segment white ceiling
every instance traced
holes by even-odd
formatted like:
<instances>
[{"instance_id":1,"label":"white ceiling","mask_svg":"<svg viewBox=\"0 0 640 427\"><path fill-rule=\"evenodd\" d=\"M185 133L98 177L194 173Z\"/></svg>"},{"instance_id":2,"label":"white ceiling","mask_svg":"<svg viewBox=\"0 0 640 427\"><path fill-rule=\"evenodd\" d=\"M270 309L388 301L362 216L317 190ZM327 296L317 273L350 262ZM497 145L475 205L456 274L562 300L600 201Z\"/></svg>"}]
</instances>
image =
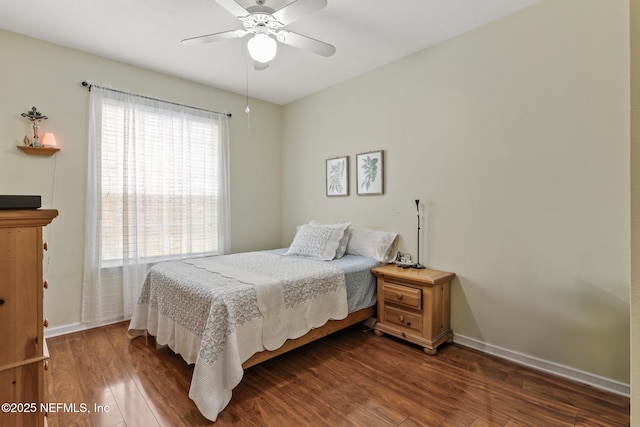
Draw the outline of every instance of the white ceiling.
<instances>
[{"instance_id":1,"label":"white ceiling","mask_svg":"<svg viewBox=\"0 0 640 427\"><path fill-rule=\"evenodd\" d=\"M185 46L180 43L181 39L242 28L241 22L213 0L0 0L0 28L90 53L242 94L246 94L247 74L246 37L196 46ZM533 4L541 0L328 0L328 6L324 9L301 18L285 28L334 45L337 53L328 58L280 44L277 56L266 71L249 70L249 92L252 97L283 105L312 93L433 45ZM267 5L278 10L292 0L267 0ZM254 4L255 0L237 0L244 8Z\"/></svg>"}]
</instances>

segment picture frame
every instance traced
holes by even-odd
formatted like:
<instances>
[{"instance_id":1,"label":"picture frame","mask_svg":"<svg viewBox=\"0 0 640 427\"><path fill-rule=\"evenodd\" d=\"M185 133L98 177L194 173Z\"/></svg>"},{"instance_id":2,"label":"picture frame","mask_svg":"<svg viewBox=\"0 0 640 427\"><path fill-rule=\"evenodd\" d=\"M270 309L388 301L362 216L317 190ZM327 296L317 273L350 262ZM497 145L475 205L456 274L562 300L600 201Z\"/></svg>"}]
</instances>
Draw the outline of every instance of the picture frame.
<instances>
[{"instance_id":1,"label":"picture frame","mask_svg":"<svg viewBox=\"0 0 640 427\"><path fill-rule=\"evenodd\" d=\"M384 194L384 150L380 150L357 154L356 157L356 165L357 195L380 195Z\"/></svg>"},{"instance_id":2,"label":"picture frame","mask_svg":"<svg viewBox=\"0 0 640 427\"><path fill-rule=\"evenodd\" d=\"M340 197L349 195L349 156L342 156L329 159L326 160L326 193L327 197Z\"/></svg>"}]
</instances>

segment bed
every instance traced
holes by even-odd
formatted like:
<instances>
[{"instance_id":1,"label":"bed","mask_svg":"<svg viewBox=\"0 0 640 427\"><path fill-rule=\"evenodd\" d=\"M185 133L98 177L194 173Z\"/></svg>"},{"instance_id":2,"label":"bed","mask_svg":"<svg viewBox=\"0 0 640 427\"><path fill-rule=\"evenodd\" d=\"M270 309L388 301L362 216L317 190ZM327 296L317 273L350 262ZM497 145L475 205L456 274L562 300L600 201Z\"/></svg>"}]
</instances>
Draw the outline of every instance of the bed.
<instances>
[{"instance_id":1,"label":"bed","mask_svg":"<svg viewBox=\"0 0 640 427\"><path fill-rule=\"evenodd\" d=\"M308 244L301 252L295 243L308 226L299 227L291 247L282 249L199 258L161 263L151 268L144 282L129 328L129 334L135 337L146 333L156 337L157 344L166 345L194 366L189 395L204 416L213 421L230 401L233 388L241 381L244 369L373 316L376 300L375 279L369 270L384 261L384 257L370 251L370 247L359 251L355 239L350 252L346 247L353 234L352 230L331 225L322 225L330 242L328 252L325 245L319 248L315 238L311 252L321 256L309 256ZM392 250L393 240L385 253Z\"/></svg>"}]
</instances>

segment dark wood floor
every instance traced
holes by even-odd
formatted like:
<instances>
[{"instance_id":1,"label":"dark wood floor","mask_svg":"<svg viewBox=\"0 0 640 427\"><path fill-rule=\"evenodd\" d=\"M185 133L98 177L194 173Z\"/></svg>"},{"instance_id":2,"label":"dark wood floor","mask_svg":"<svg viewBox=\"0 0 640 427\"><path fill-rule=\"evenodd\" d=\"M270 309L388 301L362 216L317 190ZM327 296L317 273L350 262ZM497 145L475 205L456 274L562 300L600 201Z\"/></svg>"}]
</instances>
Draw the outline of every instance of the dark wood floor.
<instances>
[{"instance_id":1,"label":"dark wood floor","mask_svg":"<svg viewBox=\"0 0 640 427\"><path fill-rule=\"evenodd\" d=\"M446 345L434 356L425 355L420 348L387 336L378 337L355 326L247 370L230 403L219 416L215 426L403 426L629 426L630 399L532 370L455 344ZM47 380L47 402L72 404L48 415L49 426L200 426L213 424L202 417L188 395L192 368L166 348L157 349L153 338L130 339L126 332L127 322L48 339L51 357Z\"/></svg>"}]
</instances>

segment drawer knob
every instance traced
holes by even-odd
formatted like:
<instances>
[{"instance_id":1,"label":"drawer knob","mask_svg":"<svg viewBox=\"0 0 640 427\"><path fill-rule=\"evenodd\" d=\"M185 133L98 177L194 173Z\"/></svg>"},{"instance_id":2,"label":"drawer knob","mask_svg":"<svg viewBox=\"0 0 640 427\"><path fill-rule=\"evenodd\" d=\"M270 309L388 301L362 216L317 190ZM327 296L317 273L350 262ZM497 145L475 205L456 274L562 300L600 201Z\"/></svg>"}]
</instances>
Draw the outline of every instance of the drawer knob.
<instances>
[{"instance_id":1,"label":"drawer knob","mask_svg":"<svg viewBox=\"0 0 640 427\"><path fill-rule=\"evenodd\" d=\"M404 322L404 318L401 314L399 317L399 321L402 322Z\"/></svg>"},{"instance_id":2,"label":"drawer knob","mask_svg":"<svg viewBox=\"0 0 640 427\"><path fill-rule=\"evenodd\" d=\"M48 371L49 367L49 362L50 361L46 360L44 362L44 370L47 371Z\"/></svg>"},{"instance_id":3,"label":"drawer knob","mask_svg":"<svg viewBox=\"0 0 640 427\"><path fill-rule=\"evenodd\" d=\"M49 319L45 318L43 324L45 328L48 327L48 320Z\"/></svg>"},{"instance_id":4,"label":"drawer knob","mask_svg":"<svg viewBox=\"0 0 640 427\"><path fill-rule=\"evenodd\" d=\"M48 281L45 280L43 283L44 289L48 289L49 285L48 286Z\"/></svg>"},{"instance_id":5,"label":"drawer knob","mask_svg":"<svg viewBox=\"0 0 640 427\"><path fill-rule=\"evenodd\" d=\"M397 295L397 299L400 300L402 300L403 296L401 293L398 293Z\"/></svg>"}]
</instances>

